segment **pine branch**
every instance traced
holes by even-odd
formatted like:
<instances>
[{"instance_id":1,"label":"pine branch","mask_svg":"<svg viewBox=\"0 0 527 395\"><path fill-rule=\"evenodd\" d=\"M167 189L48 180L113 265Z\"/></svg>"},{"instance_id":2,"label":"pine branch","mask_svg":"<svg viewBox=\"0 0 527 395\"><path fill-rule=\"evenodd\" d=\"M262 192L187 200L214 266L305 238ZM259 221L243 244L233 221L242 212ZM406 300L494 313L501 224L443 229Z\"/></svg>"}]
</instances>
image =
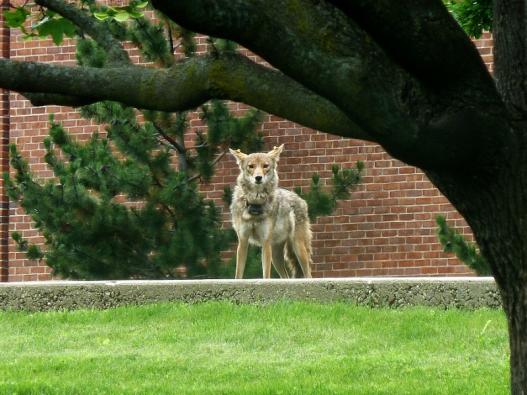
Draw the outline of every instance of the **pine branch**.
<instances>
[{"instance_id":1,"label":"pine branch","mask_svg":"<svg viewBox=\"0 0 527 395\"><path fill-rule=\"evenodd\" d=\"M166 145L168 147L176 150L178 158L179 170L186 173L188 170L189 166L187 158L187 150L185 147L184 139L180 135L176 136L176 138L172 138L169 134L164 131L162 127L155 122L152 121L152 124L156 130L159 135L167 142Z\"/></svg>"},{"instance_id":2,"label":"pine branch","mask_svg":"<svg viewBox=\"0 0 527 395\"><path fill-rule=\"evenodd\" d=\"M148 61L159 62L163 67L167 68L173 65L174 61L174 57L166 40L163 29L160 25L155 25L150 21L143 17L134 19L128 35L131 40L141 51Z\"/></svg>"},{"instance_id":3,"label":"pine branch","mask_svg":"<svg viewBox=\"0 0 527 395\"><path fill-rule=\"evenodd\" d=\"M184 137L179 135L177 136L176 137L176 141L181 148L181 152L178 151L178 158L179 170L183 172L187 173L189 169L189 165L187 157L187 149L185 148L185 144Z\"/></svg>"},{"instance_id":4,"label":"pine branch","mask_svg":"<svg viewBox=\"0 0 527 395\"><path fill-rule=\"evenodd\" d=\"M484 257L479 253L475 244L469 242L460 234L454 229L449 227L444 216L438 215L436 218L436 222L438 226L437 231L438 238L445 252L449 253L453 253L465 264L475 271L479 275L492 275L492 272L488 263Z\"/></svg>"},{"instance_id":5,"label":"pine branch","mask_svg":"<svg viewBox=\"0 0 527 395\"><path fill-rule=\"evenodd\" d=\"M170 145L173 148L179 153L181 154L185 154L186 153L186 149L179 143L169 135L168 134L164 132L163 128L154 122L152 122L152 124L156 130Z\"/></svg>"},{"instance_id":6,"label":"pine branch","mask_svg":"<svg viewBox=\"0 0 527 395\"><path fill-rule=\"evenodd\" d=\"M173 54L175 53L174 41L173 36L172 29L169 21L165 20L165 25L167 30L167 34L166 32L169 41L169 45L170 53Z\"/></svg>"},{"instance_id":7,"label":"pine branch","mask_svg":"<svg viewBox=\"0 0 527 395\"><path fill-rule=\"evenodd\" d=\"M222 152L211 162L210 166L213 167L225 156L228 151L228 149L227 149ZM196 174L188 179L188 182L191 182L202 178L202 175L200 174Z\"/></svg>"},{"instance_id":8,"label":"pine branch","mask_svg":"<svg viewBox=\"0 0 527 395\"><path fill-rule=\"evenodd\" d=\"M351 194L351 190L361 181L364 168L363 162L358 161L354 168L342 169L335 164L332 168L333 175L332 182L332 187L329 192L322 189L320 183L320 177L317 173L313 175L310 190L305 193L300 188L296 188L295 192L307 202L309 210L310 219L313 221L320 216L331 215L336 209L338 200L342 200L349 199Z\"/></svg>"}]
</instances>

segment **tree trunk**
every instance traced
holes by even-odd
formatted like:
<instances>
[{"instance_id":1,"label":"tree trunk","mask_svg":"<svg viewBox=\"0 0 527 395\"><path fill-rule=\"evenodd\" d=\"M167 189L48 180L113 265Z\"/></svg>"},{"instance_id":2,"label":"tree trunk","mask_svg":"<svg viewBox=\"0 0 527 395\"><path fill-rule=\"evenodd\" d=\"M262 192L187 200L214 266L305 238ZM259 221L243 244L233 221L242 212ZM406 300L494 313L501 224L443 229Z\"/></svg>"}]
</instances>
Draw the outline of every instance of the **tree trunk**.
<instances>
[{"instance_id":1,"label":"tree trunk","mask_svg":"<svg viewBox=\"0 0 527 395\"><path fill-rule=\"evenodd\" d=\"M487 240L478 242L485 256L490 263L502 296L503 305L508 322L510 358L511 393L515 395L527 395L527 263L525 258L527 246L526 233L517 231L524 227L525 215L514 217L502 213L504 223L500 224L489 221L484 229L473 231L479 241L482 235ZM517 191L516 199L511 195L508 200L527 200L526 191ZM485 215L484 211L479 215ZM467 218L471 222L471 218Z\"/></svg>"},{"instance_id":2,"label":"tree trunk","mask_svg":"<svg viewBox=\"0 0 527 395\"><path fill-rule=\"evenodd\" d=\"M517 146L511 150L509 169L511 176L509 186L502 191L504 200L498 198L501 208L505 210L502 214L503 219L498 225L502 230L498 230L494 243L490 240L480 245L489 262L494 262L493 271L501 291L504 307L508 321L510 349L511 393L527 395L527 206L527 136L527 6L525 0L493 0L493 26L495 67L494 74L497 89L507 109L512 129L517 141ZM508 161L508 157L504 157L503 161Z\"/></svg>"},{"instance_id":3,"label":"tree trunk","mask_svg":"<svg viewBox=\"0 0 527 395\"><path fill-rule=\"evenodd\" d=\"M527 292L525 284L525 279L523 279L523 284L518 284L521 281L515 281L516 284L509 284L507 292L502 291L505 310L507 314L508 321L510 352L511 390L512 394L519 395L523 395L527 394Z\"/></svg>"},{"instance_id":4,"label":"tree trunk","mask_svg":"<svg viewBox=\"0 0 527 395\"><path fill-rule=\"evenodd\" d=\"M497 241L492 253L492 265L499 268L501 278L495 277L501 292L503 305L508 321L509 342L510 350L510 363L511 393L515 395L527 395L527 275L525 253L527 243L524 238L504 239L502 234L496 237ZM510 219L509 226L522 227L523 218ZM522 193L524 199L527 197Z\"/></svg>"},{"instance_id":5,"label":"tree trunk","mask_svg":"<svg viewBox=\"0 0 527 395\"><path fill-rule=\"evenodd\" d=\"M511 393L527 395L527 136L527 127L518 123L510 128L510 138L499 155L490 163L488 168L480 169L475 173L464 173L462 169L456 174L440 174L428 173L430 178L461 213L470 225L482 253L488 261L501 293L504 308L508 321L510 344Z\"/></svg>"},{"instance_id":6,"label":"tree trunk","mask_svg":"<svg viewBox=\"0 0 527 395\"><path fill-rule=\"evenodd\" d=\"M489 242L483 242L480 246L486 257L491 264L498 285L501 293L504 308L508 322L510 354L511 393L517 395L527 395L527 266L525 258L526 242L525 237L510 237L504 236L505 232L492 228L493 224L489 223L484 231L475 232L476 238L479 238L477 233L490 233L490 237L496 240ZM524 216L508 217L507 228L521 229L525 220ZM520 193L519 198L527 199L526 193Z\"/></svg>"}]
</instances>

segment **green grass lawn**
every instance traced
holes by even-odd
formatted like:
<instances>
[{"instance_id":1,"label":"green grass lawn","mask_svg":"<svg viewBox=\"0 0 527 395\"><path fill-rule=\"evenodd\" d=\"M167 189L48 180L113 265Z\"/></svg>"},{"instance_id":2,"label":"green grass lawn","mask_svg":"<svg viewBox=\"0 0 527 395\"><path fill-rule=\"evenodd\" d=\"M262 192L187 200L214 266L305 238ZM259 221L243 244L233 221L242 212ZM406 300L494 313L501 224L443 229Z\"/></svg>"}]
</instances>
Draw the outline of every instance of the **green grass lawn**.
<instances>
[{"instance_id":1,"label":"green grass lawn","mask_svg":"<svg viewBox=\"0 0 527 395\"><path fill-rule=\"evenodd\" d=\"M32 313L0 312L0 394L7 394L355 394L505 394L509 392L508 375L508 344L505 317L501 311L491 310L468 311L415 308L398 310L372 309L341 304L283 303L264 305L236 305L223 302L197 304L167 304L94 311Z\"/></svg>"}]
</instances>

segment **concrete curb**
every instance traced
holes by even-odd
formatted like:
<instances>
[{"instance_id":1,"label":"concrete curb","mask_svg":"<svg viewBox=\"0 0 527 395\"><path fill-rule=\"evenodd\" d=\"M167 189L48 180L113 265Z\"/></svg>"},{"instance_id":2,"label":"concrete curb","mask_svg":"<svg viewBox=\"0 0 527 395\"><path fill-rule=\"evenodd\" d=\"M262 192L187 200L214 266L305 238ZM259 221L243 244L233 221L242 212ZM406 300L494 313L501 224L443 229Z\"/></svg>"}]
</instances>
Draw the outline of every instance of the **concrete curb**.
<instances>
[{"instance_id":1,"label":"concrete curb","mask_svg":"<svg viewBox=\"0 0 527 395\"><path fill-rule=\"evenodd\" d=\"M324 302L340 301L364 306L377 307L433 306L443 308L463 308L472 309L484 307L501 308L500 294L492 277L425 278L421 277L409 278L376 278L339 278L279 280L193 280L171 281L57 281L14 283L0 283L0 309L7 310L44 311L49 310L99 308L108 308L125 305L139 305L158 302L178 301L192 303L214 300L226 300L238 303L264 303L285 300L298 300Z\"/></svg>"}]
</instances>

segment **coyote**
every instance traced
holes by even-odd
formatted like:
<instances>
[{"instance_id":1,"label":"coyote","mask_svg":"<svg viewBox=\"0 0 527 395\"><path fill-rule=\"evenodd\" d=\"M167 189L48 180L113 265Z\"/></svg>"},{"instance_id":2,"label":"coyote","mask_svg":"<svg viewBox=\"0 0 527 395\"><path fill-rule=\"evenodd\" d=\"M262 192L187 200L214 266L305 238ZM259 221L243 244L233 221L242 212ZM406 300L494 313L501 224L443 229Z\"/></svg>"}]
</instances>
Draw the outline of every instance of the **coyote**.
<instances>
[{"instance_id":1,"label":"coyote","mask_svg":"<svg viewBox=\"0 0 527 395\"><path fill-rule=\"evenodd\" d=\"M262 260L263 278L270 278L271 272L271 261L281 278L300 277L311 277L311 234L307 203L295 193L278 187L278 175L276 169L280 154L283 150L283 144L267 153L255 153L248 155L243 153L239 150L229 150L236 159L240 171L234 191L231 209L233 226L238 236L238 243L236 261L236 279L243 278L249 242L262 247Z\"/></svg>"}]
</instances>

